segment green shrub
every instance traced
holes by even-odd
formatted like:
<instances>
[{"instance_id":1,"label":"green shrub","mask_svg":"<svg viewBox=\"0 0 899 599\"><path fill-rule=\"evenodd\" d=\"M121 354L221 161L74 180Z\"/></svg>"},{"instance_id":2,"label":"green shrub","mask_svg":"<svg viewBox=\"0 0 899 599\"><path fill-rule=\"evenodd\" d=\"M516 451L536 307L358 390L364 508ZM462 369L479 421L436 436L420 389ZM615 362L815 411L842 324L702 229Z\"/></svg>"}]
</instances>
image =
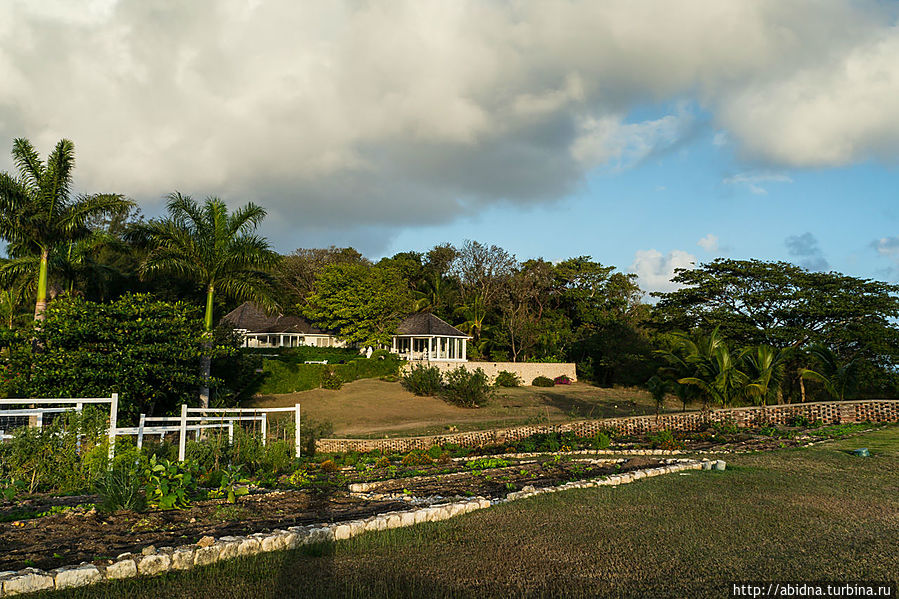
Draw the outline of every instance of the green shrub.
<instances>
[{"instance_id":1,"label":"green shrub","mask_svg":"<svg viewBox=\"0 0 899 599\"><path fill-rule=\"evenodd\" d=\"M466 468L473 470L482 470L486 469L507 467L511 464L510 461L499 458L492 458L486 457L472 460L465 463Z\"/></svg>"},{"instance_id":2,"label":"green shrub","mask_svg":"<svg viewBox=\"0 0 899 599\"><path fill-rule=\"evenodd\" d=\"M571 379L565 375L560 375L560 376L553 379L554 385L570 385L571 383Z\"/></svg>"},{"instance_id":3,"label":"green shrub","mask_svg":"<svg viewBox=\"0 0 899 599\"><path fill-rule=\"evenodd\" d=\"M554 381L547 377L543 376L539 376L534 378L531 384L532 386L541 387L554 387Z\"/></svg>"},{"instance_id":4,"label":"green shrub","mask_svg":"<svg viewBox=\"0 0 899 599\"><path fill-rule=\"evenodd\" d=\"M321 369L320 384L323 389L338 390L342 387L343 381L334 368L326 368Z\"/></svg>"},{"instance_id":5,"label":"green shrub","mask_svg":"<svg viewBox=\"0 0 899 599\"><path fill-rule=\"evenodd\" d=\"M502 370L497 375L493 383L498 387L511 388L520 386L522 383L522 379L516 374L508 371Z\"/></svg>"},{"instance_id":6,"label":"green shrub","mask_svg":"<svg viewBox=\"0 0 899 599\"><path fill-rule=\"evenodd\" d=\"M386 349L380 348L382 349L377 349L373 351L369 359L375 360L386 359L391 357L391 353Z\"/></svg>"},{"instance_id":7,"label":"green shrub","mask_svg":"<svg viewBox=\"0 0 899 599\"><path fill-rule=\"evenodd\" d=\"M445 384L440 396L447 401L459 406L472 408L484 405L493 395L493 387L489 384L488 377L480 367L472 372L463 367L459 367L445 374Z\"/></svg>"},{"instance_id":8,"label":"green shrub","mask_svg":"<svg viewBox=\"0 0 899 599\"><path fill-rule=\"evenodd\" d=\"M672 431L670 430L662 430L654 433L650 433L647 437L653 448L671 450L680 448L680 443L676 440Z\"/></svg>"},{"instance_id":9,"label":"green shrub","mask_svg":"<svg viewBox=\"0 0 899 599\"><path fill-rule=\"evenodd\" d=\"M442 385L442 376L439 368L432 366L424 366L420 364L414 364L409 371L402 376L401 385L407 390L418 396L432 396L436 395L441 391Z\"/></svg>"}]
</instances>

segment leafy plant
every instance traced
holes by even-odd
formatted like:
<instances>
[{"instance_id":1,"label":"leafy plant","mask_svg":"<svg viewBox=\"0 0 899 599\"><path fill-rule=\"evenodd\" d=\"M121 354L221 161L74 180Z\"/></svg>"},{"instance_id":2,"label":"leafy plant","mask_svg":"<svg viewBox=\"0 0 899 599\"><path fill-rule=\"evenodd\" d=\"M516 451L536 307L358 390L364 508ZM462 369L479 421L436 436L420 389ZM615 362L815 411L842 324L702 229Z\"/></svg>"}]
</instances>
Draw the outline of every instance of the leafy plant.
<instances>
[{"instance_id":1,"label":"leafy plant","mask_svg":"<svg viewBox=\"0 0 899 599\"><path fill-rule=\"evenodd\" d=\"M494 382L495 386L499 387L508 388L519 387L522 383L522 379L516 374L502 369L496 376Z\"/></svg>"},{"instance_id":2,"label":"leafy plant","mask_svg":"<svg viewBox=\"0 0 899 599\"><path fill-rule=\"evenodd\" d=\"M485 458L480 458L466 462L465 466L470 470L480 470L507 467L512 463L510 461L499 458L491 458L487 457Z\"/></svg>"},{"instance_id":3,"label":"leafy plant","mask_svg":"<svg viewBox=\"0 0 899 599\"><path fill-rule=\"evenodd\" d=\"M544 376L539 376L534 378L531 385L537 387L553 387L555 383L552 379Z\"/></svg>"},{"instance_id":4,"label":"leafy plant","mask_svg":"<svg viewBox=\"0 0 899 599\"><path fill-rule=\"evenodd\" d=\"M5 479L0 481L0 499L7 501L11 501L26 488L27 484L24 480L16 479Z\"/></svg>"},{"instance_id":5,"label":"leafy plant","mask_svg":"<svg viewBox=\"0 0 899 599\"><path fill-rule=\"evenodd\" d=\"M219 488L209 495L216 497L225 497L228 503L236 504L239 497L249 494L249 490L246 485L250 482L247 478L243 477L241 472L242 466L228 465L221 473L221 480L219 484Z\"/></svg>"},{"instance_id":6,"label":"leafy plant","mask_svg":"<svg viewBox=\"0 0 899 599\"><path fill-rule=\"evenodd\" d=\"M478 368L472 372L463 367L459 367L445 374L446 383L441 394L442 398L456 405L472 408L484 405L494 395L494 390L489 383L487 375L482 369Z\"/></svg>"},{"instance_id":7,"label":"leafy plant","mask_svg":"<svg viewBox=\"0 0 899 599\"><path fill-rule=\"evenodd\" d=\"M196 465L190 461L180 463L167 460L158 460L154 454L150 459L144 474L146 481L147 501L152 506L163 510L180 509L190 506L191 496L196 487L195 478Z\"/></svg>"},{"instance_id":8,"label":"leafy plant","mask_svg":"<svg viewBox=\"0 0 899 599\"><path fill-rule=\"evenodd\" d=\"M609 447L611 443L610 437L606 434L600 431L592 438L592 448L598 450L605 449Z\"/></svg>"},{"instance_id":9,"label":"leafy plant","mask_svg":"<svg viewBox=\"0 0 899 599\"><path fill-rule=\"evenodd\" d=\"M571 379L565 375L560 375L560 376L553 379L554 384L557 385L570 385L571 383Z\"/></svg>"},{"instance_id":10,"label":"leafy plant","mask_svg":"<svg viewBox=\"0 0 899 599\"><path fill-rule=\"evenodd\" d=\"M402 376L401 383L404 388L416 395L421 396L435 396L442 390L442 376L439 368L432 366L424 366L420 364L415 364Z\"/></svg>"}]
</instances>

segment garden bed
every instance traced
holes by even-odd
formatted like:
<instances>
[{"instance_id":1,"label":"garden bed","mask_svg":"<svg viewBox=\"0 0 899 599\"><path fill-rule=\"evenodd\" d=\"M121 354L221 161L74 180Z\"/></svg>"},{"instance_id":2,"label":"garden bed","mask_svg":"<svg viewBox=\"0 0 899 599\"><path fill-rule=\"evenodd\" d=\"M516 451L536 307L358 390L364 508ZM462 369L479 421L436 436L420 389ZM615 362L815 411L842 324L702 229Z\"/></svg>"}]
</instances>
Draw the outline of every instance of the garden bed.
<instances>
[{"instance_id":1,"label":"garden bed","mask_svg":"<svg viewBox=\"0 0 899 599\"><path fill-rule=\"evenodd\" d=\"M16 570L29 566L45 569L87 561L103 562L123 553L139 553L147 546L176 546L194 543L204 536L234 536L315 523L364 519L375 514L404 509L417 498L442 497L480 497L497 498L526 487L540 488L658 465L659 459L639 457L626 460L585 460L568 457L549 456L539 460L484 461L480 467L456 463L422 466L415 476L392 479L384 467L381 478L368 476L371 493L363 495L345 490L352 480L361 481L364 477L335 472L332 477L343 486L329 490L282 490L248 495L232 505L221 499L196 501L187 509L163 511L100 513L90 505L95 497L45 497L0 507L0 517L25 512L50 514L0 524L0 570Z\"/></svg>"}]
</instances>

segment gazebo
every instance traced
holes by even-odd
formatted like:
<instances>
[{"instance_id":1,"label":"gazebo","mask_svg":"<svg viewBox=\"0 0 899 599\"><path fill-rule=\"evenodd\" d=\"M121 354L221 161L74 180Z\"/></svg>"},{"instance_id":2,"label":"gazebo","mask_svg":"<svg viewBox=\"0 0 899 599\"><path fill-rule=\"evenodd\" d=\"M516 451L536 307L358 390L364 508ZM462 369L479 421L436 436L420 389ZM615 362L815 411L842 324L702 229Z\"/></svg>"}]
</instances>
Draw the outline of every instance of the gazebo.
<instances>
[{"instance_id":1,"label":"gazebo","mask_svg":"<svg viewBox=\"0 0 899 599\"><path fill-rule=\"evenodd\" d=\"M393 337L392 352L409 361L460 362L467 362L467 342L469 336L430 313L416 313L405 318L397 327L397 332Z\"/></svg>"}]
</instances>

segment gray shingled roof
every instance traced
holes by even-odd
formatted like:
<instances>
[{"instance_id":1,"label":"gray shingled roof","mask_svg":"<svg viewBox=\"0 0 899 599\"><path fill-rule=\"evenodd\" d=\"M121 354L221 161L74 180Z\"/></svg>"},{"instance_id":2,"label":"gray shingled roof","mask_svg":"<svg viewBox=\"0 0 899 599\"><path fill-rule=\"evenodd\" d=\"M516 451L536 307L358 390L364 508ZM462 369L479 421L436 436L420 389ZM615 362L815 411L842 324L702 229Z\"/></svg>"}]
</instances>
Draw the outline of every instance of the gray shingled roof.
<instances>
[{"instance_id":1,"label":"gray shingled roof","mask_svg":"<svg viewBox=\"0 0 899 599\"><path fill-rule=\"evenodd\" d=\"M279 314L273 315L268 315L256 305L250 302L245 302L222 318L222 322L227 324L236 329L242 329L252 333L291 333L314 334L329 334L311 325L304 319L297 316Z\"/></svg>"},{"instance_id":2,"label":"gray shingled roof","mask_svg":"<svg viewBox=\"0 0 899 599\"><path fill-rule=\"evenodd\" d=\"M467 337L467 335L439 318L430 313L423 312L409 315L397 326L397 335L445 336L446 337Z\"/></svg>"}]
</instances>

